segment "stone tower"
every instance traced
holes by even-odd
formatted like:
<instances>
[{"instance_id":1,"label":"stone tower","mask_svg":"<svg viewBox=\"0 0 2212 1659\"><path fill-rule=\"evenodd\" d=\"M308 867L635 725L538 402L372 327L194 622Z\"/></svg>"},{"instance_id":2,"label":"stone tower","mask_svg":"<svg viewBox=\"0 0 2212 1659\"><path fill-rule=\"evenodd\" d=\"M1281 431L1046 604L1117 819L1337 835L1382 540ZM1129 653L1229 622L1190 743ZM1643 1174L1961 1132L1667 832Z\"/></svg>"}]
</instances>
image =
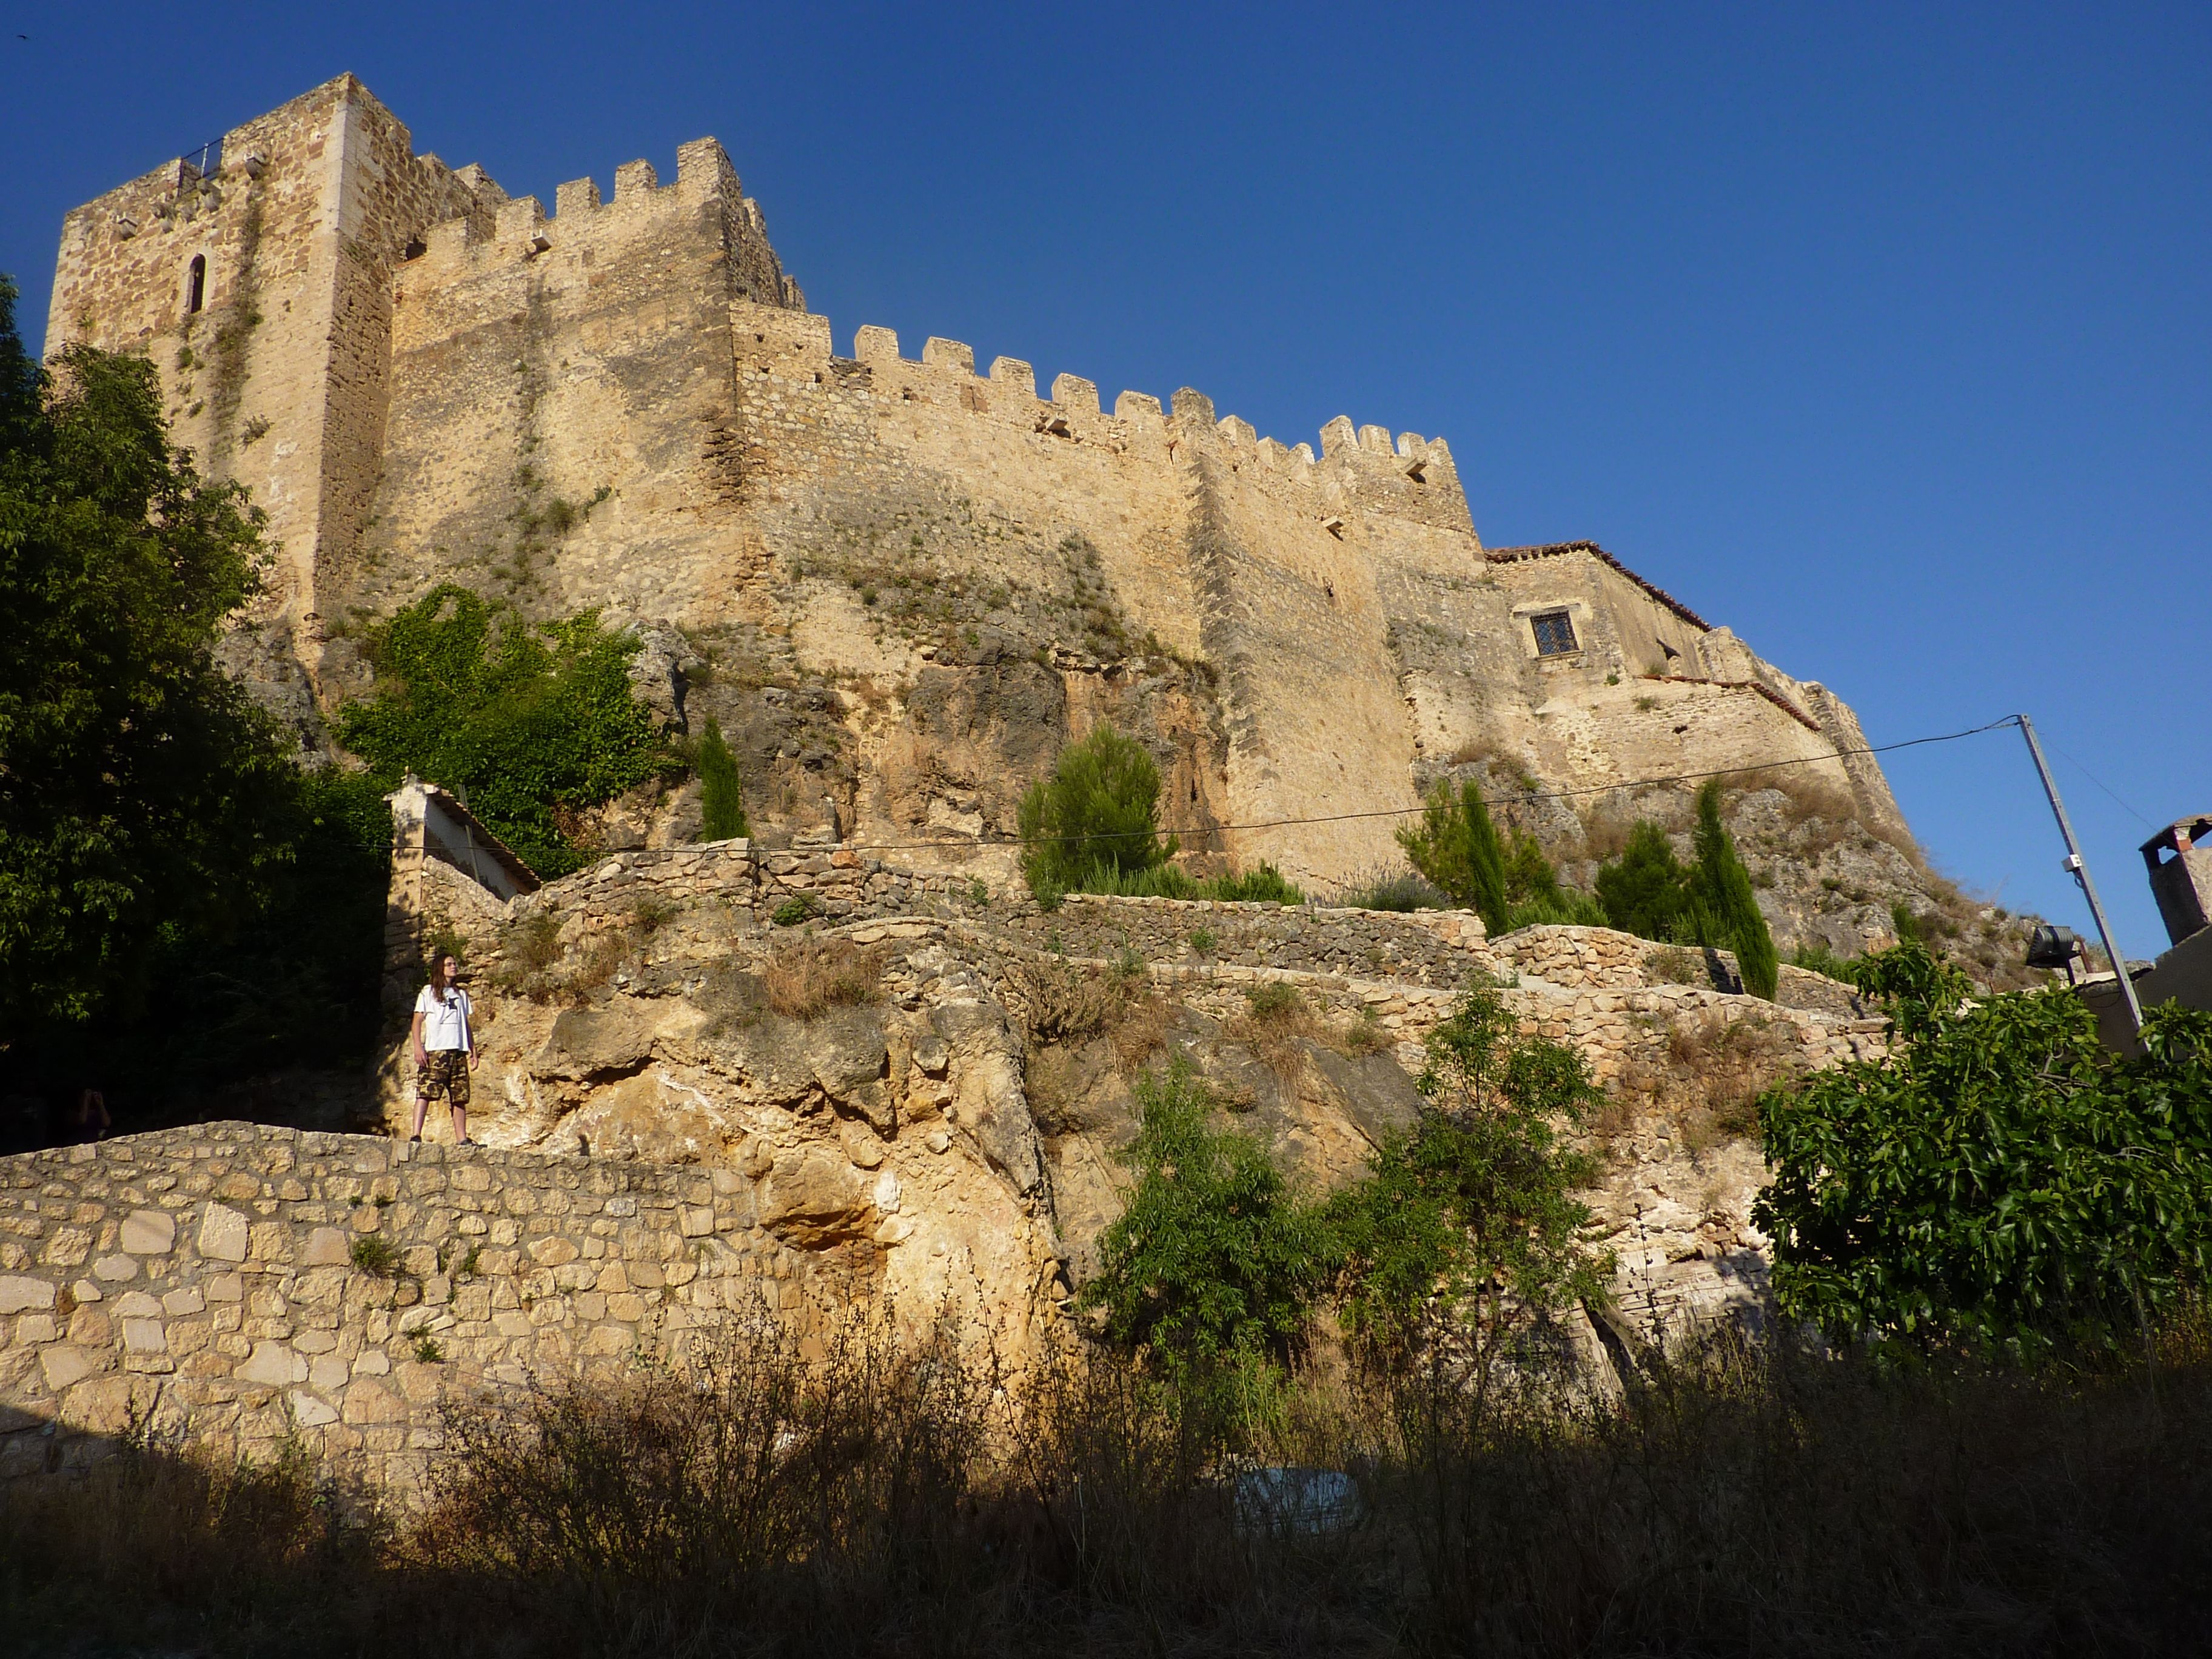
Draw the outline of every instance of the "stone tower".
<instances>
[{"instance_id":1,"label":"stone tower","mask_svg":"<svg viewBox=\"0 0 2212 1659\"><path fill-rule=\"evenodd\" d=\"M270 517L269 538L280 550L260 602L232 643L234 665L315 744L330 571L345 564L373 517L389 422L394 318L407 273L438 227L455 247L544 216L534 199L511 202L480 167L449 167L434 155L414 154L407 128L352 75L343 75L236 129L200 155L172 161L73 210L64 218L46 337L50 354L73 342L149 354L161 375L173 433L210 474L243 481ZM776 303L793 296L719 145L708 138L684 150L688 202L722 250L744 240L750 258L734 261ZM562 190L580 201L598 198L589 181Z\"/></svg>"}]
</instances>

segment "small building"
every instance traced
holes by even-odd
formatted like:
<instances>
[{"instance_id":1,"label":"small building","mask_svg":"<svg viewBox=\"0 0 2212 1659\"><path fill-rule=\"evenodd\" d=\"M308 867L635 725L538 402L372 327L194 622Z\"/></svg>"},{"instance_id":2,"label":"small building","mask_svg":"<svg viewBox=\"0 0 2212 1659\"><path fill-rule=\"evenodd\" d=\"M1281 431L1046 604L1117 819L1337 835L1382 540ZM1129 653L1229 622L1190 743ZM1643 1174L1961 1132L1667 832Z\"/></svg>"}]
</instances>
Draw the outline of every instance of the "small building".
<instances>
[{"instance_id":1,"label":"small building","mask_svg":"<svg viewBox=\"0 0 2212 1659\"><path fill-rule=\"evenodd\" d=\"M2143 844L2142 849L2153 892L2172 945L2177 946L2212 925L2212 816L2202 815L2174 822Z\"/></svg>"},{"instance_id":2,"label":"small building","mask_svg":"<svg viewBox=\"0 0 2212 1659\"><path fill-rule=\"evenodd\" d=\"M2172 1001L2191 1009L2212 1011L2212 813L2178 820L2159 831L2142 846L2149 884L2169 935L2170 948L2149 965L2135 967L2130 973L2138 1001L2145 1011ZM2082 981L2078 992L2099 1018L2100 1036L2107 1046L2126 1054L2139 1051L2115 978L2104 974Z\"/></svg>"},{"instance_id":3,"label":"small building","mask_svg":"<svg viewBox=\"0 0 2212 1659\"><path fill-rule=\"evenodd\" d=\"M541 881L525 862L480 822L459 797L434 784L426 783L410 773L398 790L386 798L393 812L395 866L412 854L435 859L465 874L501 902L538 889Z\"/></svg>"},{"instance_id":4,"label":"small building","mask_svg":"<svg viewBox=\"0 0 2212 1659\"><path fill-rule=\"evenodd\" d=\"M538 890L542 883L527 864L477 818L456 794L410 774L387 799L393 817L393 855L387 899L384 1001L388 1011L402 1010L410 1003L420 984L431 939L466 915L471 920L495 911L510 899Z\"/></svg>"}]
</instances>

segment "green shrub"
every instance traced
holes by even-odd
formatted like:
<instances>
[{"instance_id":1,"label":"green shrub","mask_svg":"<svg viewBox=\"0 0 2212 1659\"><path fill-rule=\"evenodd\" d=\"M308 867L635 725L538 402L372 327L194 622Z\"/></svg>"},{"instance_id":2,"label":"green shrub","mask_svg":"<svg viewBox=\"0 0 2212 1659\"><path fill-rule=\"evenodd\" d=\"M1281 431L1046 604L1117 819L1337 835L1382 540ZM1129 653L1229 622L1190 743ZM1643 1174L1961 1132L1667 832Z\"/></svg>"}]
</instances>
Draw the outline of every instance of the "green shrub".
<instances>
[{"instance_id":1,"label":"green shrub","mask_svg":"<svg viewBox=\"0 0 2212 1659\"><path fill-rule=\"evenodd\" d=\"M708 842L745 837L750 833L742 799L742 777L736 758L723 736L717 720L708 716L698 748L696 765L701 782L702 826L698 840Z\"/></svg>"},{"instance_id":2,"label":"green shrub","mask_svg":"<svg viewBox=\"0 0 2212 1659\"><path fill-rule=\"evenodd\" d=\"M1188 936L1188 941L1193 950L1201 956L1211 955L1218 942L1217 937L1212 930L1204 927L1192 929Z\"/></svg>"},{"instance_id":3,"label":"green shrub","mask_svg":"<svg viewBox=\"0 0 2212 1659\"><path fill-rule=\"evenodd\" d=\"M458 586L447 583L378 626L368 636L368 654L378 681L370 698L348 704L339 714L338 735L390 788L404 771L469 793L471 809L543 877L556 877L579 869L589 856L560 827L562 812L599 805L653 776L665 758L647 711L633 696L628 670L639 642L602 627L594 611L538 627Z\"/></svg>"},{"instance_id":4,"label":"green shrub","mask_svg":"<svg viewBox=\"0 0 2212 1659\"><path fill-rule=\"evenodd\" d=\"M798 927L818 914L818 907L811 895L800 893L786 899L771 912L771 922L780 927Z\"/></svg>"},{"instance_id":5,"label":"green shrub","mask_svg":"<svg viewBox=\"0 0 2212 1659\"><path fill-rule=\"evenodd\" d=\"M1305 901L1303 891L1287 880L1273 865L1263 862L1249 872L1200 883L1198 896L1224 902L1271 902L1288 905L1302 905Z\"/></svg>"},{"instance_id":6,"label":"green shrub","mask_svg":"<svg viewBox=\"0 0 2212 1659\"><path fill-rule=\"evenodd\" d=\"M1674 940L1694 902L1693 871L1679 861L1665 831L1650 820L1638 821L1619 860L1604 864L1595 878L1595 890L1610 927L1656 941Z\"/></svg>"},{"instance_id":7,"label":"green shrub","mask_svg":"<svg viewBox=\"0 0 2212 1659\"><path fill-rule=\"evenodd\" d=\"M1364 884L1347 890L1333 902L1343 907L1403 914L1418 910L1450 908L1454 902L1451 896L1418 874L1401 872L1377 876Z\"/></svg>"},{"instance_id":8,"label":"green shrub","mask_svg":"<svg viewBox=\"0 0 2212 1659\"><path fill-rule=\"evenodd\" d=\"M1815 944L1801 947L1791 956L1791 965L1853 986L1856 985L1864 958L1846 959L1837 956L1824 945Z\"/></svg>"},{"instance_id":9,"label":"green shrub","mask_svg":"<svg viewBox=\"0 0 2212 1659\"><path fill-rule=\"evenodd\" d=\"M1899 1039L1885 1059L1852 1062L1763 1096L1759 1112L1773 1180L1759 1197L1753 1218L1775 1238L1775 1293L1785 1315L1814 1323L1835 1339L2018 1351L2056 1343L2130 1343L2147 1318L2177 1305L2212 1270L2212 1014L2169 1006L2149 1012L2142 1057L2117 1059L2099 1044L2094 1015L2064 988L1969 1000L1966 977L1914 942L1863 959L1859 982L1886 1004Z\"/></svg>"},{"instance_id":10,"label":"green shrub","mask_svg":"<svg viewBox=\"0 0 2212 1659\"><path fill-rule=\"evenodd\" d=\"M361 1271L382 1277L396 1277L400 1266L398 1251L387 1237L380 1232L360 1234L353 1241L349 1252L353 1266Z\"/></svg>"},{"instance_id":11,"label":"green shrub","mask_svg":"<svg viewBox=\"0 0 2212 1659\"><path fill-rule=\"evenodd\" d=\"M1494 988L1474 988L1427 1038L1428 1063L1417 1084L1424 1101L1415 1128L1391 1139L1370 1159L1369 1179L1339 1193L1328 1206L1343 1321L1362 1346L1377 1357L1401 1356L1416 1342L1449 1329L1465 1340L1477 1364L1478 1387L1486 1388L1497 1364L1530 1328L1578 1300L1601 1295L1612 1263L1590 1244L1591 1210L1573 1194L1595 1183L1598 1164L1569 1141L1602 1100L1578 1051L1541 1037L1524 1037Z\"/></svg>"},{"instance_id":12,"label":"green shrub","mask_svg":"<svg viewBox=\"0 0 2212 1659\"><path fill-rule=\"evenodd\" d=\"M1177 848L1176 837L1159 840L1155 817L1159 785L1157 764L1142 745L1101 721L1085 739L1063 749L1050 775L1034 782L1018 807L1017 826L1024 846L1023 872L1037 896L1084 890L1085 878L1097 870L1121 877L1164 866Z\"/></svg>"},{"instance_id":13,"label":"green shrub","mask_svg":"<svg viewBox=\"0 0 2212 1659\"><path fill-rule=\"evenodd\" d=\"M1142 1124L1125 1158L1138 1176L1127 1207L1102 1237L1102 1272L1080 1291L1079 1305L1100 1311L1109 1339L1146 1353L1171 1375L1183 1376L1288 1357L1298 1344L1310 1308L1326 1278L1325 1238L1316 1212L1297 1200L1256 1140L1208 1124L1212 1099L1186 1060L1178 1057L1164 1073L1149 1073L1136 1085Z\"/></svg>"}]
</instances>

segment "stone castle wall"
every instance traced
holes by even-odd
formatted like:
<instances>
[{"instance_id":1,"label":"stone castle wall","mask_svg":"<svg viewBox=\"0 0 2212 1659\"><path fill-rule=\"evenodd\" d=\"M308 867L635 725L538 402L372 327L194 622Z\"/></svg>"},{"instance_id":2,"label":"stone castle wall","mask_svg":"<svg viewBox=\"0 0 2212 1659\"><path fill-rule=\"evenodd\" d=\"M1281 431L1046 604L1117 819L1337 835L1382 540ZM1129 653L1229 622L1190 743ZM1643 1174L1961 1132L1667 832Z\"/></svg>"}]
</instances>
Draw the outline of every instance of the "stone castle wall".
<instances>
[{"instance_id":1,"label":"stone castle wall","mask_svg":"<svg viewBox=\"0 0 2212 1659\"><path fill-rule=\"evenodd\" d=\"M405 127L348 76L229 134L218 176L202 182L164 168L70 215L58 264L51 338L147 349L162 368L180 438L271 508L284 572L235 648L249 677L319 744L318 711L367 686L358 635L372 621L453 580L541 617L584 610L787 665L757 672L848 684L837 767L779 769L780 745L749 761L757 812L781 823L819 822L825 792L848 839L892 842L915 830L1005 831L1035 760L1099 719L1142 720L1193 853L1334 885L1396 860L1389 818L1437 773L1484 754L1565 790L1593 792L1656 777L1784 763L1856 796L1863 816L1895 819L1885 786L1839 702L1790 678L1586 544L1486 551L1445 443L1338 418L1310 445L1284 446L1188 387L1169 400L1127 391L1103 408L1094 382L1002 356L981 374L968 346L937 338L908 358L890 330L860 328L846 357L777 261L759 210L712 139L683 145L674 182L628 162L606 203L589 179L560 186L551 217L483 174L412 154ZM1580 649L1538 660L1530 617L1562 607L1575 617ZM209 310L179 315L179 282L196 250L209 260Z\"/></svg>"}]
</instances>

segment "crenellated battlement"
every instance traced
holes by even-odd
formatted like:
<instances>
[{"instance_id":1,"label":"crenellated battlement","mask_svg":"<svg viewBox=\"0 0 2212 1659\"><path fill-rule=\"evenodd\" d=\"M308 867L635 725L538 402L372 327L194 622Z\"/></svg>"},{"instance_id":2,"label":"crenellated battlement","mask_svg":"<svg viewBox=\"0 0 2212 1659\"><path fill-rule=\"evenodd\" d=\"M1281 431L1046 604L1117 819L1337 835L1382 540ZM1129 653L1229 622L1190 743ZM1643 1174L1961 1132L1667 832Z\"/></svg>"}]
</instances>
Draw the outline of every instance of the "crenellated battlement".
<instances>
[{"instance_id":1,"label":"crenellated battlement","mask_svg":"<svg viewBox=\"0 0 2212 1659\"><path fill-rule=\"evenodd\" d=\"M553 256L577 259L665 257L664 249L631 246L665 236L694 242L703 234L718 240L728 257L726 275L745 299L780 307L804 304L797 284L784 273L767 239L764 217L757 202L744 196L741 182L720 141L708 137L679 146L677 179L664 185L653 163L640 158L617 166L612 198L603 198L595 179L586 178L558 185L550 214L538 196L509 198L482 172L471 210L428 229L402 275L414 289Z\"/></svg>"},{"instance_id":2,"label":"crenellated battlement","mask_svg":"<svg viewBox=\"0 0 2212 1659\"><path fill-rule=\"evenodd\" d=\"M974 348L963 343L932 336L918 358L903 356L896 330L868 324L855 330L849 362L866 372L863 378L838 377L842 395L860 389L889 399L940 403L1050 437L1075 441L1104 441L1125 447L1146 434L1160 439L1159 459L1165 464L1193 440L1218 450L1240 468L1249 460L1257 475L1292 489L1335 489L1358 495L1370 510L1391 510L1389 485L1439 486L1437 495L1464 505L1448 443L1407 431L1393 438L1380 425L1358 428L1341 416L1321 431L1321 453L1308 441L1288 447L1236 416L1217 416L1212 398L1190 387L1179 390L1165 406L1152 394L1124 389L1107 412L1095 380L1062 372L1041 395L1030 362L1001 356L979 373ZM835 357L828 319L812 319L796 334L789 325L754 341L753 367L763 372L804 368L809 375L822 373ZM746 356L741 319L738 355Z\"/></svg>"}]
</instances>

